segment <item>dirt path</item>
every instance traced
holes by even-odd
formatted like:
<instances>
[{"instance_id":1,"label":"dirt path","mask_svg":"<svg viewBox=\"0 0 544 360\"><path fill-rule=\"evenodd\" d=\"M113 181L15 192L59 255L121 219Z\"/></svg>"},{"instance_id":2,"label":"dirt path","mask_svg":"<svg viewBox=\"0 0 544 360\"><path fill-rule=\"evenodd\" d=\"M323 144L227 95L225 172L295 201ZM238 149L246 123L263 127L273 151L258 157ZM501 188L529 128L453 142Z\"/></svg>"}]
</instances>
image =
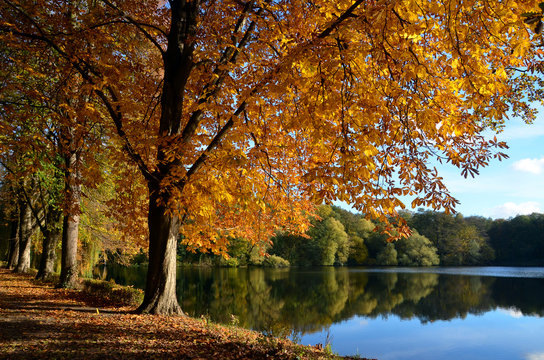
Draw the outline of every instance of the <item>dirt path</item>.
<instances>
[{"instance_id":1,"label":"dirt path","mask_svg":"<svg viewBox=\"0 0 544 360\"><path fill-rule=\"evenodd\" d=\"M191 359L337 359L311 347L302 347L283 340L268 338L254 332L234 327L209 324L202 320L185 317L172 317L130 314L126 308L97 308L93 299L86 299L80 291L55 289L50 285L36 282L29 275L15 274L5 269L0 269L0 359L52 358L57 359L162 359L166 358Z\"/></svg>"}]
</instances>

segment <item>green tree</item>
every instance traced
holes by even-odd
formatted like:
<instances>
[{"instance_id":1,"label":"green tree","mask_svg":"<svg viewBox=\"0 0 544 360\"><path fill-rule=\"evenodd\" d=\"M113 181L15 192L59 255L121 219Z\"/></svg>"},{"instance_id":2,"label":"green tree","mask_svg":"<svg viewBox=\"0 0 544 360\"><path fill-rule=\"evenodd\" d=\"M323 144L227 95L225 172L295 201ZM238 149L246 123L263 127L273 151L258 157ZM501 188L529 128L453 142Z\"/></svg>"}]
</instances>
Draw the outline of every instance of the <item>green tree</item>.
<instances>
[{"instance_id":1,"label":"green tree","mask_svg":"<svg viewBox=\"0 0 544 360\"><path fill-rule=\"evenodd\" d=\"M387 243L387 244L383 249L377 256L376 259L376 264L378 265L389 266L394 266L398 264L397 253L397 251L393 243Z\"/></svg>"},{"instance_id":2,"label":"green tree","mask_svg":"<svg viewBox=\"0 0 544 360\"><path fill-rule=\"evenodd\" d=\"M398 261L399 265L408 266L432 266L439 265L440 261L436 249L432 244L430 240L414 231L414 232L410 237L402 239L395 243L398 254Z\"/></svg>"},{"instance_id":3,"label":"green tree","mask_svg":"<svg viewBox=\"0 0 544 360\"><path fill-rule=\"evenodd\" d=\"M489 230L490 242L496 253L496 261L500 264L523 265L540 265L544 264L544 214L534 214L528 215L520 215L508 220L501 219L494 221Z\"/></svg>"},{"instance_id":4,"label":"green tree","mask_svg":"<svg viewBox=\"0 0 544 360\"><path fill-rule=\"evenodd\" d=\"M441 264L446 265L465 265L488 264L493 258L493 251L490 246L485 233L486 222L480 219L470 218L466 219L460 214L453 215L442 212L436 212L428 210L420 210L414 213L410 220L409 225L415 229L422 235L429 239L437 249Z\"/></svg>"},{"instance_id":5,"label":"green tree","mask_svg":"<svg viewBox=\"0 0 544 360\"><path fill-rule=\"evenodd\" d=\"M365 264L369 256L368 249L365 244L364 239L355 235L350 237L350 251L349 255L348 260L351 265L360 265Z\"/></svg>"},{"instance_id":6,"label":"green tree","mask_svg":"<svg viewBox=\"0 0 544 360\"><path fill-rule=\"evenodd\" d=\"M325 219L318 222L308 233L311 239L311 241L317 249L318 257L313 264L324 265L332 265L336 263L342 264L347 261L349 248L348 237L344 230L343 225L337 220L331 217Z\"/></svg>"}]
</instances>

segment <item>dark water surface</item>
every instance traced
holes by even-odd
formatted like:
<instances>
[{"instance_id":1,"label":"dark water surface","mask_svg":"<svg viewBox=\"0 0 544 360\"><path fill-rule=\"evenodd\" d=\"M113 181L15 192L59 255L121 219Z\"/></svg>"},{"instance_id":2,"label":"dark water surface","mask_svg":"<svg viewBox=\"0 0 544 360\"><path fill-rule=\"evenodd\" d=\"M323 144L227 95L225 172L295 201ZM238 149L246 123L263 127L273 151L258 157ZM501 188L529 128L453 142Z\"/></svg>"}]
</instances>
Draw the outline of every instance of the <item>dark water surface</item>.
<instances>
[{"instance_id":1,"label":"dark water surface","mask_svg":"<svg viewBox=\"0 0 544 360\"><path fill-rule=\"evenodd\" d=\"M389 268L385 269L324 267L315 269L209 268L180 267L178 277L178 297L184 311L193 316L207 316L217 322L232 323L278 336L287 336L303 344L331 343L333 351L342 355L359 354L364 357L374 357L380 360L399 359L503 359L544 360L544 268L488 267L454 268ZM100 275L119 283L143 287L145 279L145 267L121 268L109 267Z\"/></svg>"}]
</instances>

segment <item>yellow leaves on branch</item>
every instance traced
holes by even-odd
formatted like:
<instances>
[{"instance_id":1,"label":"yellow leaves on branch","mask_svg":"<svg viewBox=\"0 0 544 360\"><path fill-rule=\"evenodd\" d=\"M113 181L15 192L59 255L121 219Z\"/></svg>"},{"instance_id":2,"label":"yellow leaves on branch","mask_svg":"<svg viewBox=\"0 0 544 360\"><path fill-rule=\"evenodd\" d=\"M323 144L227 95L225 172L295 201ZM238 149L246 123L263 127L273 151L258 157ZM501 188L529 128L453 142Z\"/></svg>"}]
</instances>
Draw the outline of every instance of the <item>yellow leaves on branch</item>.
<instances>
[{"instance_id":1,"label":"yellow leaves on branch","mask_svg":"<svg viewBox=\"0 0 544 360\"><path fill-rule=\"evenodd\" d=\"M252 241L266 241L276 228L287 228L301 233L308 225L308 215L313 213L312 203L346 201L367 215L385 220L403 205L399 198L406 195L416 196L411 205L453 210L456 202L430 164L434 160L450 162L465 175L474 175L494 157L501 158L502 143L486 140L481 134L487 127L500 128L511 108L524 105L518 93L515 69L529 66L536 59L531 47L532 35L525 26L522 14L538 10L537 1L434 1L339 0L242 2L235 0L200 3L192 66L183 90L182 119L179 129L159 132L159 91L163 75L161 49L166 42L161 29L167 28L169 8L153 2L136 3L128 1L120 5L125 13L147 25L147 36L127 26L92 27L61 47L75 57L93 63L103 76L88 87L93 91L117 92L112 109L122 114L125 149L129 143L151 170L169 169L160 180L169 211L186 221L182 229L186 244L220 253L225 251L228 237L239 236ZM94 118L108 110L90 103L77 109ZM201 114L193 134L186 138L180 134L195 114ZM206 158L196 173L188 174L195 163ZM223 56L233 50L239 55L227 61ZM112 132L115 127L104 121L103 127ZM154 44L146 41L153 35L158 41ZM220 139L208 150L220 133ZM159 148L165 150L156 157Z\"/></svg>"}]
</instances>

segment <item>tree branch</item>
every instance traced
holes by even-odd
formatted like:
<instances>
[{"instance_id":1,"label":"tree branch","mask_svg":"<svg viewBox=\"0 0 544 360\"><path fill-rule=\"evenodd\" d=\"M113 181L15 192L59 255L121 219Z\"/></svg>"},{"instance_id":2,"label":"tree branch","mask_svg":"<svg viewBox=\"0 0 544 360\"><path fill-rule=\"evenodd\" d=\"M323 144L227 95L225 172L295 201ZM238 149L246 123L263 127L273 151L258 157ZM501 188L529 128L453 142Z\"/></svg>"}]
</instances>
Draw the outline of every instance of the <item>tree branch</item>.
<instances>
[{"instance_id":1,"label":"tree branch","mask_svg":"<svg viewBox=\"0 0 544 360\"><path fill-rule=\"evenodd\" d=\"M142 23L137 21L130 16L124 13L124 12L111 2L107 0L102 0L102 2L118 12L118 13L130 23L134 25L159 51L164 58L165 52L157 40L147 31L142 27L145 26L150 27L158 31L166 37L167 35L159 28L155 26L147 24Z\"/></svg>"},{"instance_id":2,"label":"tree branch","mask_svg":"<svg viewBox=\"0 0 544 360\"><path fill-rule=\"evenodd\" d=\"M229 63L235 63L241 50L247 43L256 26L255 21L252 21L244 33L238 44L236 44L240 30L242 29L250 13L253 3L252 1L248 1L245 5L243 10L237 21L233 32L231 36L232 41L236 45L234 49L231 45L226 47L213 72L216 77L209 83L204 86L200 97L197 103L199 105L206 103L217 94L223 82L229 71L221 67ZM194 134L203 116L203 110L199 109L192 113L181 134L182 143L188 143ZM264 8L260 8L255 15L259 16Z\"/></svg>"},{"instance_id":3,"label":"tree branch","mask_svg":"<svg viewBox=\"0 0 544 360\"><path fill-rule=\"evenodd\" d=\"M12 34L44 42L65 59L82 77L86 81L92 85L99 83L102 75L92 64L80 58L72 56L65 51L54 41L47 36L48 35L35 20L30 17L26 12L18 7L8 0L4 0L16 11L22 14L36 28L40 35L36 34L21 32L17 30L3 26L0 30L8 32ZM135 163L147 181L155 181L157 180L144 161L139 153L135 150L123 128L122 115L117 104L118 98L115 91L111 86L106 86L107 90L111 97L111 99L100 89L93 89L94 93L101 99L115 125L117 133L124 142L124 148ZM93 75L99 79L93 79Z\"/></svg>"},{"instance_id":4,"label":"tree branch","mask_svg":"<svg viewBox=\"0 0 544 360\"><path fill-rule=\"evenodd\" d=\"M182 187L199 168L201 168L211 152L218 146L225 135L234 125L234 119L244 111L250 98L269 82L280 69L288 63L291 64L295 56L301 53L304 49L331 34L333 30L339 27L342 22L349 18L354 16L353 13L365 0L357 0L354 4L347 9L340 17L331 23L321 32L315 37L305 44L303 44L296 48L289 54L284 57L284 59L292 59L289 61L278 61L277 65L267 73L263 77L260 82L255 85L249 92L233 114L212 140L206 149L193 164L184 177L176 185ZM182 135L185 142L190 138L184 139L183 134L190 137L198 125L199 119L202 115L202 110L197 110L192 115ZM208 97L199 99L199 104L206 101L215 93L210 93ZM243 38L249 34L249 30L253 31L251 24ZM192 120L194 128L188 128ZM237 52L241 48L237 47Z\"/></svg>"},{"instance_id":5,"label":"tree branch","mask_svg":"<svg viewBox=\"0 0 544 360\"><path fill-rule=\"evenodd\" d=\"M225 124L216 135L202 154L200 155L187 172L184 178L179 181L176 185L179 186L183 186L198 169L200 169L205 162L208 157L210 152L217 148L224 137L234 124L234 119L240 115L245 109L248 103L244 101L240 105Z\"/></svg>"},{"instance_id":6,"label":"tree branch","mask_svg":"<svg viewBox=\"0 0 544 360\"><path fill-rule=\"evenodd\" d=\"M317 38L321 39L326 37L332 33L332 31L339 27L342 22L349 18L354 16L353 12L365 1L363 0L358 0L350 6L340 17L327 26L327 28L322 31L317 37Z\"/></svg>"}]
</instances>

